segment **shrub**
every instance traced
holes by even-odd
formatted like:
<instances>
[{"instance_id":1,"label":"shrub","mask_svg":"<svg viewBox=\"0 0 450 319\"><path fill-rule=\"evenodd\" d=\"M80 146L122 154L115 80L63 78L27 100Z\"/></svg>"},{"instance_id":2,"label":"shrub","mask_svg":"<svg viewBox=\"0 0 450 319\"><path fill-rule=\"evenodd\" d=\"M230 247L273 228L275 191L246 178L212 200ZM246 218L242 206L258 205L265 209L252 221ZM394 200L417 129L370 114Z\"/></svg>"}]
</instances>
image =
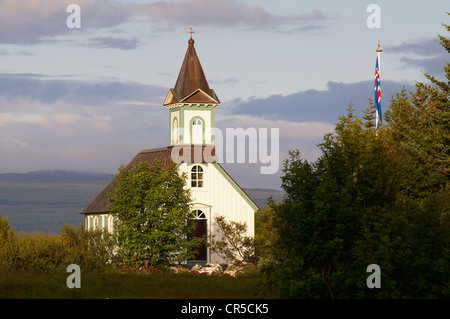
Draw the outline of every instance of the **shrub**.
<instances>
[{"instance_id":1,"label":"shrub","mask_svg":"<svg viewBox=\"0 0 450 319\"><path fill-rule=\"evenodd\" d=\"M49 234L41 233L23 234L25 233L16 234L9 226L7 219L0 217L0 271L7 271L12 272L19 271L50 272L61 271L65 272L68 265L73 264L79 265L84 271L89 270L105 270L111 255L113 247L111 235L105 231L85 231L83 226L78 227L66 225L61 229L61 234L56 236Z\"/></svg>"},{"instance_id":2,"label":"shrub","mask_svg":"<svg viewBox=\"0 0 450 319\"><path fill-rule=\"evenodd\" d=\"M220 240L216 240L213 237L211 244L211 249L229 263L242 266L251 265L257 266L259 258L256 254L255 247L255 241L253 237L245 236L247 229L247 224L233 221L227 222L223 216L218 216L214 219L222 235Z\"/></svg>"}]
</instances>

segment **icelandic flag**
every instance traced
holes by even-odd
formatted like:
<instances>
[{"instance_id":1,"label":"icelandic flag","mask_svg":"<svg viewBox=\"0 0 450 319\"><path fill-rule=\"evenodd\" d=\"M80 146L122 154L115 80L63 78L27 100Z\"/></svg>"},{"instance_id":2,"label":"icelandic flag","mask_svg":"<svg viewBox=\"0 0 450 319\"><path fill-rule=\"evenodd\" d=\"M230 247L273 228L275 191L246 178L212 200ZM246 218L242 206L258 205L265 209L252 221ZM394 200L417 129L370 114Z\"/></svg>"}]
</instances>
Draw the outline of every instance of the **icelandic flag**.
<instances>
[{"instance_id":1,"label":"icelandic flag","mask_svg":"<svg viewBox=\"0 0 450 319\"><path fill-rule=\"evenodd\" d=\"M379 122L383 121L382 120L381 99L381 88L380 84L379 63L379 58L377 55L375 72L374 93L374 98L376 113L376 130L378 130L379 126Z\"/></svg>"}]
</instances>

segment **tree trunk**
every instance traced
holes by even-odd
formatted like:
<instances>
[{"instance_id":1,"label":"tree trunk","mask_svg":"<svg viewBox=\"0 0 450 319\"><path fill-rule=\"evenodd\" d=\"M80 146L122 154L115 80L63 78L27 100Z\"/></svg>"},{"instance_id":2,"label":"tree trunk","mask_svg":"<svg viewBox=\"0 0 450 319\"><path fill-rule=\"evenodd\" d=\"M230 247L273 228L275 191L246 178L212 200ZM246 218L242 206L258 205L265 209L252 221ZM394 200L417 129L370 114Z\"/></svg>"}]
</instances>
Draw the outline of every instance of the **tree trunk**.
<instances>
[{"instance_id":1,"label":"tree trunk","mask_svg":"<svg viewBox=\"0 0 450 319\"><path fill-rule=\"evenodd\" d=\"M330 294L330 297L331 299L335 299L333 292L325 276L325 267L324 267L321 265L320 264L321 274L322 280L326 287L327 287ZM330 274L331 266L330 262L328 265L328 275Z\"/></svg>"}]
</instances>

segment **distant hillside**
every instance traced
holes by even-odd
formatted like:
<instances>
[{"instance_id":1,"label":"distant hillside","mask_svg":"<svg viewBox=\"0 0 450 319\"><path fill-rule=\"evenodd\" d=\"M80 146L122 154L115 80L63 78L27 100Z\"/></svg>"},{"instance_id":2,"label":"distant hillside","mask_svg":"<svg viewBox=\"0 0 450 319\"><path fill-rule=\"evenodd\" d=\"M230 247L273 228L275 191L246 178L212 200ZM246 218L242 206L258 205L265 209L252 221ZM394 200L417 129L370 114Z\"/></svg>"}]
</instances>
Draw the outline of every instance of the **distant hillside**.
<instances>
[{"instance_id":1,"label":"distant hillside","mask_svg":"<svg viewBox=\"0 0 450 319\"><path fill-rule=\"evenodd\" d=\"M90 173L73 171L57 170L41 170L39 171L35 171L23 174L19 173L12 173L0 174L0 182L23 183L51 183L74 182L76 183L83 182L110 181L113 178L114 174L108 174Z\"/></svg>"},{"instance_id":2,"label":"distant hillside","mask_svg":"<svg viewBox=\"0 0 450 319\"><path fill-rule=\"evenodd\" d=\"M38 171L22 174L16 173L0 174L0 216L7 216L10 224L17 231L23 231L29 233L36 231L41 231L47 233L58 234L64 222L77 226L84 222L84 218L80 213L89 203L113 178L113 174L103 174L58 170L48 170L46 171ZM283 192L274 190L259 189L244 189L259 207L267 205L267 198L272 197L274 201L282 199Z\"/></svg>"},{"instance_id":3,"label":"distant hillside","mask_svg":"<svg viewBox=\"0 0 450 319\"><path fill-rule=\"evenodd\" d=\"M282 200L285 193L282 191L275 190L271 189L262 189L259 188L255 189L244 189L244 190L253 200L260 208L267 205L267 199L272 196L272 200L276 201L280 201Z\"/></svg>"}]
</instances>

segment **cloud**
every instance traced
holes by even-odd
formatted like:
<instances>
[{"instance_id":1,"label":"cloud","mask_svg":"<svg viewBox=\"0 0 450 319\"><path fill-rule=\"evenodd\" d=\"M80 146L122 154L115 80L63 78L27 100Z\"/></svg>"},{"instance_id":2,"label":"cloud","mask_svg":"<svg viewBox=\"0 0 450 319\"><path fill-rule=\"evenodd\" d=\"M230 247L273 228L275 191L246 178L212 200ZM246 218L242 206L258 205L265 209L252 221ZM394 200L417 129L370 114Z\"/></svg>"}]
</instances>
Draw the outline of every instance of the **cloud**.
<instances>
[{"instance_id":1,"label":"cloud","mask_svg":"<svg viewBox=\"0 0 450 319\"><path fill-rule=\"evenodd\" d=\"M168 130L166 126L167 111L162 105L163 98L168 89L135 83L107 81L89 82L60 80L48 77L40 77L33 75L18 75L0 74L0 172L25 172L38 169L72 169L114 173L120 164L128 162L137 151L147 148L165 146L168 139Z\"/></svg>"},{"instance_id":2,"label":"cloud","mask_svg":"<svg viewBox=\"0 0 450 319\"><path fill-rule=\"evenodd\" d=\"M444 75L443 67L445 64L445 60L448 56L447 52L439 43L435 38L422 38L407 42L391 46L387 45L385 49L386 53L391 53L401 55L400 60L402 63L401 68L405 69L410 68L419 69L424 72L437 77L443 77Z\"/></svg>"},{"instance_id":3,"label":"cloud","mask_svg":"<svg viewBox=\"0 0 450 319\"><path fill-rule=\"evenodd\" d=\"M235 115L249 115L256 116L271 120L280 120L300 122L319 122L336 123L339 116L344 115L350 103L356 110L363 111L369 105L368 101L368 97L372 97L373 91L373 80L351 83L333 82L331 81L327 83L327 89L322 91L313 89L299 92L285 96L281 95L273 95L266 98L261 98L246 100L239 99L232 101L228 111ZM404 84L406 89L412 89L412 85L389 81L385 81L381 80L382 94L382 105L388 105L388 102L392 95L400 90Z\"/></svg>"},{"instance_id":4,"label":"cloud","mask_svg":"<svg viewBox=\"0 0 450 319\"><path fill-rule=\"evenodd\" d=\"M22 50L18 51L15 53L10 53L8 50L4 49L0 49L0 56L14 55L23 56L29 56L34 55L32 51L30 50Z\"/></svg>"},{"instance_id":5,"label":"cloud","mask_svg":"<svg viewBox=\"0 0 450 319\"><path fill-rule=\"evenodd\" d=\"M279 15L270 13L261 6L257 5L249 5L239 2L231 0L218 0L214 1L202 0L188 0L182 1L158 2L136 6L138 14L146 16L153 20L169 24L178 23L188 24L194 20L196 25L206 26L227 27L235 27L254 30L255 29L267 31L284 31L282 32L314 30L325 28L324 22L331 19L328 15L321 11L315 10L309 13L303 13L287 15Z\"/></svg>"},{"instance_id":6,"label":"cloud","mask_svg":"<svg viewBox=\"0 0 450 319\"><path fill-rule=\"evenodd\" d=\"M428 58L411 58L406 56L401 58L401 60L403 63L402 68L411 68L418 69L423 72L434 76L438 78L443 78L445 74L443 68L445 64L445 57L443 56Z\"/></svg>"},{"instance_id":7,"label":"cloud","mask_svg":"<svg viewBox=\"0 0 450 319\"><path fill-rule=\"evenodd\" d=\"M17 55L26 56L31 56L35 54L30 50L21 50L17 52Z\"/></svg>"},{"instance_id":8,"label":"cloud","mask_svg":"<svg viewBox=\"0 0 450 319\"><path fill-rule=\"evenodd\" d=\"M43 2L42 0L2 0L0 3L0 43L15 44L36 44L67 33L74 30L67 28L66 20L71 13L66 12L66 7L74 1L70 0L51 0ZM80 0L76 2L81 8L82 29L106 28L119 25L131 19L133 15L130 7L122 3L110 1Z\"/></svg>"},{"instance_id":9,"label":"cloud","mask_svg":"<svg viewBox=\"0 0 450 319\"><path fill-rule=\"evenodd\" d=\"M407 42L403 42L398 45L386 45L384 50L390 53L415 55L424 56L433 56L442 55L445 51L440 45L436 39L432 38L421 38L414 41Z\"/></svg>"},{"instance_id":10,"label":"cloud","mask_svg":"<svg viewBox=\"0 0 450 319\"><path fill-rule=\"evenodd\" d=\"M53 43L64 40L58 37L70 34L88 34L84 31L102 30L123 25L125 23L138 19L150 24L152 28L166 31L182 24L186 25L194 20L197 26L227 27L248 30L259 30L277 32L295 32L320 31L328 28L327 22L335 18L319 10L282 15L270 13L260 5L250 5L232 0L188 0L160 1L147 4L141 3L104 0L79 0L75 2L81 7L81 29L69 29L65 21L72 13L66 11L68 5L72 4L74 0L1 0L0 5L0 43L25 45L36 44L44 42ZM101 37L93 37L88 44L101 48L116 48L128 50L136 48L139 41L135 38L127 39L123 38Z\"/></svg>"},{"instance_id":11,"label":"cloud","mask_svg":"<svg viewBox=\"0 0 450 319\"><path fill-rule=\"evenodd\" d=\"M104 106L120 103L144 103L149 106L154 101L162 101L167 93L167 89L161 87L141 84L132 82L106 81L90 81L62 80L40 75L26 74L12 74L0 73L0 96L9 101L19 99L49 103L64 102L73 105L98 106ZM0 104L0 111L3 109Z\"/></svg>"},{"instance_id":12,"label":"cloud","mask_svg":"<svg viewBox=\"0 0 450 319\"><path fill-rule=\"evenodd\" d=\"M280 138L284 140L296 140L300 139L307 140L314 140L321 139L325 134L334 130L334 125L323 121L309 122L285 120L274 120L246 115L235 115L219 114L216 115L216 127L222 131L225 137L226 128L229 127L236 128L241 127L245 129L250 128L256 128L258 131L260 128L269 130L273 128L279 129Z\"/></svg>"},{"instance_id":13,"label":"cloud","mask_svg":"<svg viewBox=\"0 0 450 319\"><path fill-rule=\"evenodd\" d=\"M99 48L112 48L126 50L130 50L134 49L138 46L139 42L139 41L136 37L128 38L101 37L98 37L90 39L87 45Z\"/></svg>"}]
</instances>

